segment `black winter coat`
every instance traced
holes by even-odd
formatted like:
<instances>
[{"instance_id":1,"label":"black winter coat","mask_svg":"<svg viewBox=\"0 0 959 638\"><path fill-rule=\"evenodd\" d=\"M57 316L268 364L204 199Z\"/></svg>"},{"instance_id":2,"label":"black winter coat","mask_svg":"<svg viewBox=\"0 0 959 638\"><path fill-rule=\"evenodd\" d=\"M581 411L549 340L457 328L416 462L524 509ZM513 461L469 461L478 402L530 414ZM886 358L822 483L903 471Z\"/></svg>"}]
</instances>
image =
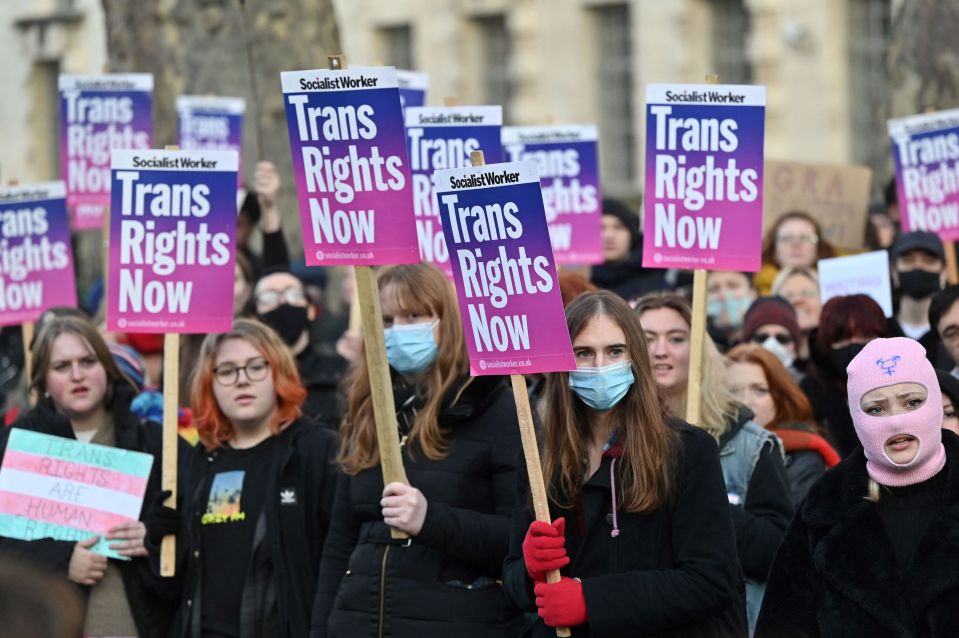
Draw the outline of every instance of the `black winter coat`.
<instances>
[{"instance_id":1,"label":"black winter coat","mask_svg":"<svg viewBox=\"0 0 959 638\"><path fill-rule=\"evenodd\" d=\"M168 581L155 575L146 558L135 558L128 561L113 561L120 571L129 606L140 636L146 638L166 636L175 607L175 590ZM153 422L144 423L128 409L134 396L134 389L126 384L116 384L111 409L116 448L153 454L154 458L140 519L160 488L160 474L162 466L162 426ZM18 555L67 578L71 558L76 545L75 541L43 540L28 541L0 538L0 551ZM42 402L15 422L12 427L70 439L76 439L69 420ZM5 451L10 428L1 428L0 433L0 454ZM189 445L180 438L179 459L189 452ZM76 584L85 597L91 588Z\"/></svg>"},{"instance_id":2,"label":"black winter coat","mask_svg":"<svg viewBox=\"0 0 959 638\"><path fill-rule=\"evenodd\" d=\"M383 521L380 503L384 486L379 466L342 479L337 490L333 521L323 555L313 620L313 637L361 638L367 636L423 638L477 638L517 636L527 624L522 615L510 607L499 581L503 561L509 547L510 519L515 500L516 464L521 448L514 401L501 377L476 377L469 382L456 404L451 401L460 386L455 385L438 417L448 444L446 457L433 462L406 447L403 459L409 483L423 492L428 504L424 525L417 536L402 542L391 539L389 528ZM401 407L400 423L407 421ZM400 398L398 406L411 406Z\"/></svg>"},{"instance_id":3,"label":"black winter coat","mask_svg":"<svg viewBox=\"0 0 959 638\"><path fill-rule=\"evenodd\" d=\"M334 433L303 416L278 434L273 456L270 483L266 489L267 498L256 528L250 563L247 570L241 609L240 638L302 638L308 635L311 608L322 548L330 521L333 496L338 475L333 459L337 450ZM181 505L183 527L177 537L177 575L181 582L182 598L174 636L200 638L202 616L202 563L199 559L201 518L213 478L210 471L217 450L207 451L201 443L192 452L182 481L184 501Z\"/></svg>"},{"instance_id":4,"label":"black winter coat","mask_svg":"<svg viewBox=\"0 0 959 638\"><path fill-rule=\"evenodd\" d=\"M572 637L618 638L656 636L675 638L736 637L746 635L744 588L737 561L735 538L715 440L703 430L677 421L680 445L674 466L669 503L652 513L639 515L618 510L619 537L611 538L612 522L610 471L611 458L604 457L598 470L584 485L576 510L549 505L551 518L566 517L566 548L572 562L560 571L564 576L581 578L587 611L587 623L572 629ZM532 588L523 557L522 544L533 517L529 508L528 485L521 473L509 555L505 561L503 582L510 599L527 611L536 612ZM556 633L539 619L530 634L536 638L552 638Z\"/></svg>"},{"instance_id":5,"label":"black winter coat","mask_svg":"<svg viewBox=\"0 0 959 638\"><path fill-rule=\"evenodd\" d=\"M609 290L629 301L634 300L648 293L670 288L665 278L665 271L660 269L647 269L642 267L643 251L643 239L641 234L636 243L636 247L626 259L620 262L604 262L593 267L591 271L591 282L600 288Z\"/></svg>"},{"instance_id":6,"label":"black winter coat","mask_svg":"<svg viewBox=\"0 0 959 638\"><path fill-rule=\"evenodd\" d=\"M959 636L959 454L959 437L943 430L943 441L947 454L945 487L940 511L926 529L909 569L903 574L874 503L866 500L867 476L864 453L861 448L824 475L812 488L793 520L772 567L755 636L765 638L908 638L942 638Z\"/></svg>"}]
</instances>

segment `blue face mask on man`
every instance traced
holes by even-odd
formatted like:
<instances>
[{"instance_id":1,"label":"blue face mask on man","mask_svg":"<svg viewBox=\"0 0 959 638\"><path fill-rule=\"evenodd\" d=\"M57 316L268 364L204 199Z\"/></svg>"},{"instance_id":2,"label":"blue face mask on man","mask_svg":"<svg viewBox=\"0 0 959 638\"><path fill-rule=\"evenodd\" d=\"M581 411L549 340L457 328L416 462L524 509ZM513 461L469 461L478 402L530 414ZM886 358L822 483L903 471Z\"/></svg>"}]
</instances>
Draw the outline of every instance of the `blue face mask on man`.
<instances>
[{"instance_id":1,"label":"blue face mask on man","mask_svg":"<svg viewBox=\"0 0 959 638\"><path fill-rule=\"evenodd\" d=\"M404 325L395 325L384 330L387 357L390 365L399 373L415 375L423 372L434 362L438 353L438 346L433 333L433 327L436 322Z\"/></svg>"},{"instance_id":2,"label":"blue face mask on man","mask_svg":"<svg viewBox=\"0 0 959 638\"><path fill-rule=\"evenodd\" d=\"M752 303L752 299L749 296L737 297L728 296L724 298L715 298L707 302L707 315L718 323L731 328L737 329L742 326L744 315Z\"/></svg>"},{"instance_id":3,"label":"blue face mask on man","mask_svg":"<svg viewBox=\"0 0 959 638\"><path fill-rule=\"evenodd\" d=\"M597 368L581 368L569 373L569 385L573 392L587 405L595 410L602 411L608 410L615 406L625 395L635 380L631 366L631 362L626 361Z\"/></svg>"}]
</instances>

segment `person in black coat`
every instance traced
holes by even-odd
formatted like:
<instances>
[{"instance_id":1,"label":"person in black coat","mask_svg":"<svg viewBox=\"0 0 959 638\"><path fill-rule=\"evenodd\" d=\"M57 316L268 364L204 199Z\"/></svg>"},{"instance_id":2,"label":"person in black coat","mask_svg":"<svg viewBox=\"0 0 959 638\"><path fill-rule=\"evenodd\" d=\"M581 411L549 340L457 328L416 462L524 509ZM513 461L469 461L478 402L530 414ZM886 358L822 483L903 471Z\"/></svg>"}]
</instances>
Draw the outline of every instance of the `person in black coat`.
<instances>
[{"instance_id":1,"label":"person in black coat","mask_svg":"<svg viewBox=\"0 0 959 638\"><path fill-rule=\"evenodd\" d=\"M959 561L959 437L941 428L942 404L935 373L921 345L911 339L897 338L870 341L848 367L848 405L862 445L812 487L790 527L772 566L756 635L769 638L945 637L959 634L959 572L954 567Z\"/></svg>"},{"instance_id":2,"label":"person in black coat","mask_svg":"<svg viewBox=\"0 0 959 638\"><path fill-rule=\"evenodd\" d=\"M509 605L500 583L502 562L509 547L510 516L514 506L517 460L520 455L519 429L512 394L499 377L469 377L467 352L453 289L442 272L429 264L385 268L378 276L388 358L392 373L402 458L409 484L395 482L384 485L376 444L368 372L362 356L355 366L349 394L349 411L341 430L340 462L347 476L338 485L332 524L324 550L313 618L313 638L358 638L370 636L466 638L519 636L528 624L523 615ZM404 531L410 538L392 539L390 527Z\"/></svg>"},{"instance_id":3,"label":"person in black coat","mask_svg":"<svg viewBox=\"0 0 959 638\"><path fill-rule=\"evenodd\" d=\"M603 263L595 265L591 270L591 282L600 288L611 290L628 301L636 299L647 293L668 288L664 270L643 268L643 236L640 230L638 215L618 199L603 198L602 221Z\"/></svg>"},{"instance_id":4,"label":"person in black coat","mask_svg":"<svg viewBox=\"0 0 959 638\"><path fill-rule=\"evenodd\" d=\"M173 635L181 637L305 638L308 631L321 551L330 521L337 474L333 463L335 435L299 413L305 394L290 351L270 328L254 320L238 319L229 333L209 335L204 339L190 401L201 442L188 457L179 494L182 502L175 511L156 503L148 521L148 549L156 560L163 535L177 534L177 580L181 601Z\"/></svg>"},{"instance_id":5,"label":"person in black coat","mask_svg":"<svg viewBox=\"0 0 959 638\"><path fill-rule=\"evenodd\" d=\"M521 477L509 554L504 565L503 582L510 599L521 608L539 614L531 636L544 638L555 635L554 627L570 627L573 637L630 637L634 636L707 637L745 636L746 632L743 585L738 566L735 538L715 439L678 419L669 420L657 395L645 339L637 317L622 299L606 291L581 295L567 307L566 315L578 368L575 372L549 374L541 409L543 417L542 471L547 478L548 513L554 522L534 521L527 482ZM549 571L559 569L562 579L549 585L546 580Z\"/></svg>"},{"instance_id":6,"label":"person in black coat","mask_svg":"<svg viewBox=\"0 0 959 638\"><path fill-rule=\"evenodd\" d=\"M50 318L37 334L32 350L34 365L30 382L38 398L37 405L14 423L13 428L151 454L154 459L143 503L148 504L159 491L163 429L154 422L144 423L129 410L136 391L130 381L121 373L101 335L88 321L74 316ZM166 636L173 609L173 596L167 585L153 574L147 561L144 545L145 525L137 520L111 528L100 540L95 536L79 541L48 538L29 541L0 538L0 549L60 575L76 584L82 590L86 614L83 634L89 636L139 635L144 638ZM111 560L91 550L98 542L108 544L130 561ZM4 428L0 434L0 452L5 451L11 430ZM180 440L181 454L189 447Z\"/></svg>"}]
</instances>

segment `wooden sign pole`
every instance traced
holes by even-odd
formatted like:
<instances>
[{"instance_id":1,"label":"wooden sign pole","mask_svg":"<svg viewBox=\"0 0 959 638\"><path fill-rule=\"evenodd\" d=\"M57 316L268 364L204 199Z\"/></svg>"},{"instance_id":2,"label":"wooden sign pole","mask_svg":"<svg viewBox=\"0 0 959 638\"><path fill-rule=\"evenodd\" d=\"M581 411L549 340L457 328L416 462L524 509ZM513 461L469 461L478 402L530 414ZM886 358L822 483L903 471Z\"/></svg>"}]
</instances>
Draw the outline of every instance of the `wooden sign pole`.
<instances>
[{"instance_id":1,"label":"wooden sign pole","mask_svg":"<svg viewBox=\"0 0 959 638\"><path fill-rule=\"evenodd\" d=\"M527 469L531 496L536 520L551 523L548 503L548 498L542 469L525 376L513 373L510 377L519 425L524 456ZM471 151L470 156L471 166L481 166L485 164L484 151ZM547 583L555 583L561 580L560 570L552 570L547 573ZM556 627L556 636L567 637L571 635L570 630L564 627Z\"/></svg>"},{"instance_id":2,"label":"wooden sign pole","mask_svg":"<svg viewBox=\"0 0 959 638\"><path fill-rule=\"evenodd\" d=\"M955 242L951 241L943 242L945 255L945 261L947 276L947 282L952 285L959 283L959 265L957 265L957 260Z\"/></svg>"},{"instance_id":3,"label":"wooden sign pole","mask_svg":"<svg viewBox=\"0 0 959 638\"><path fill-rule=\"evenodd\" d=\"M690 341L689 372L687 384L686 409L686 421L692 424L698 424L701 418L700 410L701 402L701 390L703 367L703 357L706 329L706 313L707 271L697 268L694 273L692 300L692 314L690 330ZM708 75L705 80L709 84L719 84L719 75Z\"/></svg>"},{"instance_id":4,"label":"wooden sign pole","mask_svg":"<svg viewBox=\"0 0 959 638\"><path fill-rule=\"evenodd\" d=\"M170 490L171 494L163 504L176 510L177 484L179 386L179 367L180 333L166 333L164 337L163 376L163 410L161 490ZM176 565L176 536L171 534L163 537L161 546L160 563L160 572L162 577L171 577L175 575ZM167 145L165 150L179 150L179 146Z\"/></svg>"},{"instance_id":5,"label":"wooden sign pole","mask_svg":"<svg viewBox=\"0 0 959 638\"><path fill-rule=\"evenodd\" d=\"M393 482L408 483L402 460L389 366L386 354L384 329L375 272L371 266L355 266L356 300L359 310L361 327L370 382L379 453L384 485ZM345 55L329 56L329 70L342 70L346 68ZM396 529L391 529L392 538L401 539L409 537L406 533Z\"/></svg>"}]
</instances>

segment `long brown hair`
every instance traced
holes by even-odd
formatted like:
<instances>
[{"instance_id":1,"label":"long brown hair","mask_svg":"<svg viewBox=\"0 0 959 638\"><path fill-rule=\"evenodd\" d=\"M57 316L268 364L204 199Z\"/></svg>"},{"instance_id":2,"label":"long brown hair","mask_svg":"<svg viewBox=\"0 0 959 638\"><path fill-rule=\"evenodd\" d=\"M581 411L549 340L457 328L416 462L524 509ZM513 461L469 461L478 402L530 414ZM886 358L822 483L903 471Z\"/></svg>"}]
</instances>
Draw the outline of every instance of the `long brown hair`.
<instances>
[{"instance_id":1,"label":"long brown hair","mask_svg":"<svg viewBox=\"0 0 959 638\"><path fill-rule=\"evenodd\" d=\"M608 291L582 293L566 307L566 320L570 335L574 338L596 317L606 316L623 330L635 382L620 402L610 410L609 419L619 425L618 442L622 444L623 452L619 466L622 505L627 511L639 513L651 512L661 506L669 496L673 456L678 447L678 435L668 424L666 413L654 383L645 337L637 317L623 299ZM557 505L568 508L580 493L588 466L588 444L592 436L585 404L574 396L569 387L569 373L560 372L547 375L542 405L543 425L543 473L550 485L549 498Z\"/></svg>"},{"instance_id":2,"label":"long brown hair","mask_svg":"<svg viewBox=\"0 0 959 638\"><path fill-rule=\"evenodd\" d=\"M703 353L703 365L700 395L700 421L694 424L705 430L718 440L727 429L730 421L736 417L739 406L731 392L725 385L725 360L708 334L704 334ZM671 292L654 292L643 296L636 304L635 311L638 317L650 310L668 308L678 313L686 324L687 328L691 329L692 310L688 301L679 294ZM688 377L679 403L680 411L675 416L686 419Z\"/></svg>"},{"instance_id":3,"label":"long brown hair","mask_svg":"<svg viewBox=\"0 0 959 638\"><path fill-rule=\"evenodd\" d=\"M776 356L758 344L748 344L744 343L733 348L726 356L732 362L758 365L763 371L775 410L774 417L767 427L771 429L790 424L799 423L813 426L813 412L810 402L788 371Z\"/></svg>"},{"instance_id":4,"label":"long brown hair","mask_svg":"<svg viewBox=\"0 0 959 638\"><path fill-rule=\"evenodd\" d=\"M819 222L808 213L801 211L789 211L780 216L769 230L764 238L761 256L763 263L772 263L778 267L782 266L775 259L777 237L780 227L787 221L797 219L805 221L812 226L818 239L817 246L817 260L835 257L837 253L835 247L825 239Z\"/></svg>"},{"instance_id":5,"label":"long brown hair","mask_svg":"<svg viewBox=\"0 0 959 638\"><path fill-rule=\"evenodd\" d=\"M203 341L191 385L191 407L200 440L208 450L220 447L234 436L234 427L222 411L213 392L214 374L217 353L222 343L231 339L238 339L248 343L259 352L268 363L274 384L277 405L275 415L269 429L274 435L301 415L301 406L308 393L303 386L295 361L288 347L272 329L256 320L248 319L236 319L230 332L219 334L209 334Z\"/></svg>"},{"instance_id":6,"label":"long brown hair","mask_svg":"<svg viewBox=\"0 0 959 638\"><path fill-rule=\"evenodd\" d=\"M115 389L118 383L126 383L132 390L135 386L121 371L111 353L103 337L93 324L84 318L68 315L47 317L35 337L31 350L33 362L30 379L30 390L36 394L39 402L52 408L53 404L52 400L47 394L46 378L50 364L54 342L61 334L72 334L78 337L92 352L98 361L106 371L107 387L103 405L109 409L112 405Z\"/></svg>"},{"instance_id":7,"label":"long brown hair","mask_svg":"<svg viewBox=\"0 0 959 638\"><path fill-rule=\"evenodd\" d=\"M433 364L415 380L417 393L426 402L417 414L408 437L408 449L415 449L432 461L445 457L446 443L438 418L443 399L457 381L468 374L468 356L453 286L436 266L427 263L386 267L378 273L377 281L380 294L389 284L394 287L396 301L402 312L436 316L439 321L438 355ZM340 446L337 460L347 474L353 475L379 464L379 459L368 370L365 355L361 355L352 368L348 383L348 413L340 429Z\"/></svg>"}]
</instances>

